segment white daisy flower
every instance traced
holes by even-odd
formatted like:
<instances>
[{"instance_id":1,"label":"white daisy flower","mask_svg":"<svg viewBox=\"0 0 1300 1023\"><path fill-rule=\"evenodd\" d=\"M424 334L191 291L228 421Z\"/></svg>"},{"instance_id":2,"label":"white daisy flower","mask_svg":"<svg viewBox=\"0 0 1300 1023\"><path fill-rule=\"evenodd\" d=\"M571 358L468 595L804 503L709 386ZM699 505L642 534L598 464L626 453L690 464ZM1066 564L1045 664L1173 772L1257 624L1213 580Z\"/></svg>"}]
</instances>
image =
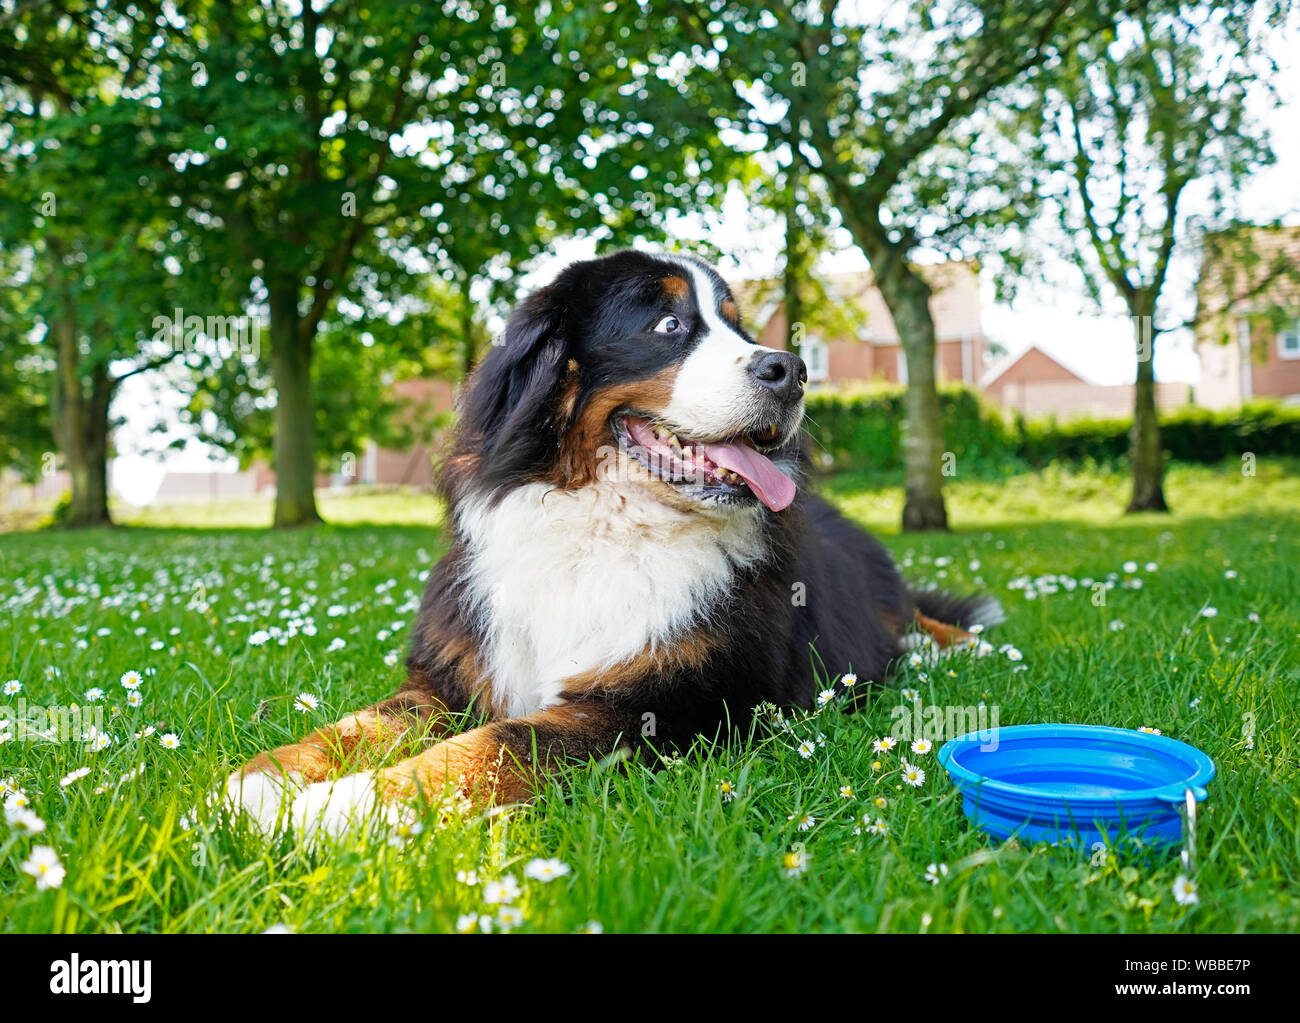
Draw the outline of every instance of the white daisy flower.
<instances>
[{"instance_id":1,"label":"white daisy flower","mask_svg":"<svg viewBox=\"0 0 1300 1023\"><path fill-rule=\"evenodd\" d=\"M923 769L905 762L902 765L902 781L906 784L912 787L918 787L924 783L926 777L926 773Z\"/></svg>"},{"instance_id":2,"label":"white daisy flower","mask_svg":"<svg viewBox=\"0 0 1300 1023\"><path fill-rule=\"evenodd\" d=\"M134 708L140 707L143 702L143 694L137 690L129 692L126 699L127 704Z\"/></svg>"},{"instance_id":3,"label":"white daisy flower","mask_svg":"<svg viewBox=\"0 0 1300 1023\"><path fill-rule=\"evenodd\" d=\"M66 787L85 777L91 773L91 769L87 766L75 770L69 773L59 780L60 787Z\"/></svg>"},{"instance_id":4,"label":"white daisy flower","mask_svg":"<svg viewBox=\"0 0 1300 1023\"><path fill-rule=\"evenodd\" d=\"M839 793L842 798L849 799L853 798L854 792L852 786L847 784L840 786Z\"/></svg>"},{"instance_id":5,"label":"white daisy flower","mask_svg":"<svg viewBox=\"0 0 1300 1023\"><path fill-rule=\"evenodd\" d=\"M499 880L487 882L483 889L483 899L485 903L492 904L512 903L520 894L520 888L513 875L506 875Z\"/></svg>"},{"instance_id":6,"label":"white daisy flower","mask_svg":"<svg viewBox=\"0 0 1300 1023\"><path fill-rule=\"evenodd\" d=\"M12 696L18 694L22 689L22 683L16 679L6 681L3 687L3 694L7 696Z\"/></svg>"},{"instance_id":7,"label":"white daisy flower","mask_svg":"<svg viewBox=\"0 0 1300 1023\"><path fill-rule=\"evenodd\" d=\"M1146 734L1161 735L1162 733L1160 729L1149 726L1140 726L1137 730Z\"/></svg>"},{"instance_id":8,"label":"white daisy flower","mask_svg":"<svg viewBox=\"0 0 1300 1023\"><path fill-rule=\"evenodd\" d=\"M931 884L937 886L942 878L948 876L949 872L949 868L946 863L930 863L926 868L924 876L925 880Z\"/></svg>"},{"instance_id":9,"label":"white daisy flower","mask_svg":"<svg viewBox=\"0 0 1300 1023\"><path fill-rule=\"evenodd\" d=\"M478 924L478 918L477 914L471 913L458 915L456 925L456 929L458 933L464 934L473 932L476 928Z\"/></svg>"},{"instance_id":10,"label":"white daisy flower","mask_svg":"<svg viewBox=\"0 0 1300 1023\"><path fill-rule=\"evenodd\" d=\"M166 733L159 737L160 744L167 749L176 749L180 747L181 741L175 733Z\"/></svg>"},{"instance_id":11,"label":"white daisy flower","mask_svg":"<svg viewBox=\"0 0 1300 1023\"><path fill-rule=\"evenodd\" d=\"M4 810L4 816L7 824L11 827L21 829L31 834L40 834L46 829L46 822L28 807L22 806Z\"/></svg>"},{"instance_id":12,"label":"white daisy flower","mask_svg":"<svg viewBox=\"0 0 1300 1023\"><path fill-rule=\"evenodd\" d=\"M131 690L136 690L141 686L143 679L140 673L135 670L129 670L121 676L120 683L122 687Z\"/></svg>"},{"instance_id":13,"label":"white daisy flower","mask_svg":"<svg viewBox=\"0 0 1300 1023\"><path fill-rule=\"evenodd\" d=\"M66 871L54 849L48 846L38 845L33 847L30 858L21 865L21 869L35 879L37 890L43 890L60 887L65 879Z\"/></svg>"},{"instance_id":14,"label":"white daisy flower","mask_svg":"<svg viewBox=\"0 0 1300 1023\"><path fill-rule=\"evenodd\" d=\"M797 820L797 829L801 831L807 831L816 825L816 818L810 814L805 814L796 817L796 815L789 815L786 820Z\"/></svg>"},{"instance_id":15,"label":"white daisy flower","mask_svg":"<svg viewBox=\"0 0 1300 1023\"><path fill-rule=\"evenodd\" d=\"M802 758L807 759L811 757L815 751L815 745L809 740L803 740L797 748L797 751Z\"/></svg>"},{"instance_id":16,"label":"white daisy flower","mask_svg":"<svg viewBox=\"0 0 1300 1023\"><path fill-rule=\"evenodd\" d=\"M872 746L873 752L880 753L890 752L897 744L897 740L891 736L887 736L873 741Z\"/></svg>"},{"instance_id":17,"label":"white daisy flower","mask_svg":"<svg viewBox=\"0 0 1300 1023\"><path fill-rule=\"evenodd\" d=\"M718 784L718 790L724 802L730 802L734 800L736 794L736 790L732 782L728 780L724 780Z\"/></svg>"},{"instance_id":18,"label":"white daisy flower","mask_svg":"<svg viewBox=\"0 0 1300 1023\"><path fill-rule=\"evenodd\" d=\"M905 688L901 690L901 695L907 700L913 702L917 701L920 697L919 691L914 688Z\"/></svg>"},{"instance_id":19,"label":"white daisy flower","mask_svg":"<svg viewBox=\"0 0 1300 1023\"><path fill-rule=\"evenodd\" d=\"M319 705L319 699L314 694L307 692L301 692L296 697L294 701L294 708L304 714L318 709Z\"/></svg>"},{"instance_id":20,"label":"white daisy flower","mask_svg":"<svg viewBox=\"0 0 1300 1023\"><path fill-rule=\"evenodd\" d=\"M517 907L509 905L504 905L498 910L497 919L498 925L504 930L509 930L517 926L523 922L524 915L522 910Z\"/></svg>"},{"instance_id":21,"label":"white daisy flower","mask_svg":"<svg viewBox=\"0 0 1300 1023\"><path fill-rule=\"evenodd\" d=\"M385 665L391 667L397 664L399 657L399 653L396 651L391 651L384 655L383 661Z\"/></svg>"},{"instance_id":22,"label":"white daisy flower","mask_svg":"<svg viewBox=\"0 0 1300 1023\"><path fill-rule=\"evenodd\" d=\"M842 676L840 684L846 688L852 688L858 681L856 674L852 673L847 673Z\"/></svg>"},{"instance_id":23,"label":"white daisy flower","mask_svg":"<svg viewBox=\"0 0 1300 1023\"><path fill-rule=\"evenodd\" d=\"M570 867L557 858L545 859L537 858L532 860L525 866L524 871L525 876L531 879L545 883L566 875L570 872Z\"/></svg>"},{"instance_id":24,"label":"white daisy flower","mask_svg":"<svg viewBox=\"0 0 1300 1023\"><path fill-rule=\"evenodd\" d=\"M89 748L89 751L95 753L100 752L112 744L113 740L111 735L101 731L93 726L86 732L85 741Z\"/></svg>"},{"instance_id":25,"label":"white daisy flower","mask_svg":"<svg viewBox=\"0 0 1300 1023\"><path fill-rule=\"evenodd\" d=\"M89 702L94 703L104 698L105 694L104 690L99 687L92 687L85 692L85 699Z\"/></svg>"},{"instance_id":26,"label":"white daisy flower","mask_svg":"<svg viewBox=\"0 0 1300 1023\"><path fill-rule=\"evenodd\" d=\"M328 646L326 652L334 652L343 649L347 644L346 640L341 637L335 637Z\"/></svg>"},{"instance_id":27,"label":"white daisy flower","mask_svg":"<svg viewBox=\"0 0 1300 1023\"><path fill-rule=\"evenodd\" d=\"M807 868L808 858L806 852L799 850L793 850L783 856L783 870L785 877L792 878L802 874Z\"/></svg>"},{"instance_id":28,"label":"white daisy flower","mask_svg":"<svg viewBox=\"0 0 1300 1023\"><path fill-rule=\"evenodd\" d=\"M258 630L251 634L248 640L249 645L256 646L260 646L266 644L271 638L271 634L265 630Z\"/></svg>"},{"instance_id":29,"label":"white daisy flower","mask_svg":"<svg viewBox=\"0 0 1300 1023\"><path fill-rule=\"evenodd\" d=\"M1212 606L1206 606L1200 613L1202 617L1211 618L1217 617L1218 609Z\"/></svg>"},{"instance_id":30,"label":"white daisy flower","mask_svg":"<svg viewBox=\"0 0 1300 1023\"><path fill-rule=\"evenodd\" d=\"M913 753L919 755L927 755L932 751L933 745L929 740L921 738L914 741L910 744L910 748Z\"/></svg>"},{"instance_id":31,"label":"white daisy flower","mask_svg":"<svg viewBox=\"0 0 1300 1023\"><path fill-rule=\"evenodd\" d=\"M1180 905L1188 906L1195 905L1199 902L1196 883L1185 875L1179 875L1174 882L1172 890L1175 901Z\"/></svg>"},{"instance_id":32,"label":"white daisy flower","mask_svg":"<svg viewBox=\"0 0 1300 1023\"><path fill-rule=\"evenodd\" d=\"M835 690L833 688L820 691L817 697L817 702L819 706L824 706L832 702L835 697Z\"/></svg>"}]
</instances>

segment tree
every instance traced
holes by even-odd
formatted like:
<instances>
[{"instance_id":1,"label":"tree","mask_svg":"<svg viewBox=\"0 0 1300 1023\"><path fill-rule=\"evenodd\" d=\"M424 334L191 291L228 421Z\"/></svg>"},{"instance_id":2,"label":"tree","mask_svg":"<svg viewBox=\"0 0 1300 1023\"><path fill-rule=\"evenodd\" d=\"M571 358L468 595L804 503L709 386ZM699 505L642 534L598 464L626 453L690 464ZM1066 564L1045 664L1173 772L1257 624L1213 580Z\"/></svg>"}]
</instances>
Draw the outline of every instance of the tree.
<instances>
[{"instance_id":1,"label":"tree","mask_svg":"<svg viewBox=\"0 0 1300 1023\"><path fill-rule=\"evenodd\" d=\"M117 99L150 74L153 3L134 5L129 12L110 12L91 2L54 6L26 4L0 21L0 93L7 116L0 134L0 171L9 181L0 202L0 258L5 274L5 357L0 373L11 374L9 390L30 395L36 375L44 380L48 399L33 406L33 422L46 421L72 480L72 495L65 519L69 525L108 525L107 464L111 441L110 405L122 381L175 357L171 352L156 358L143 355L139 344L146 334L137 295L172 296L174 279L159 256L160 238L167 233L165 209L140 191L131 169L135 136Z\"/></svg>"},{"instance_id":2,"label":"tree","mask_svg":"<svg viewBox=\"0 0 1300 1023\"><path fill-rule=\"evenodd\" d=\"M1285 14L1286 4L1235 2L1144 9L1121 18L1114 26L1080 42L1038 81L1039 97L1025 107L1042 113L1030 118L1028 134L1041 140L1025 147L1037 172L1051 175L1056 220L1073 260L1095 300L1111 293L1121 299L1133 323L1137 364L1131 448L1132 490L1127 512L1169 510L1163 490L1164 460L1156 403L1155 346L1161 335L1185 325L1166 310L1170 266L1180 251L1194 247L1207 226L1228 217L1234 196L1245 176L1272 159L1266 132L1249 110L1254 86L1269 74L1260 33ZM1201 216L1189 212L1187 197L1200 192Z\"/></svg>"},{"instance_id":3,"label":"tree","mask_svg":"<svg viewBox=\"0 0 1300 1023\"><path fill-rule=\"evenodd\" d=\"M930 3L897 2L866 13L848 5L788 1L774 5L717 0L702 4L663 0L649 4L649 19L628 13L638 31L629 33L657 69L668 66L670 93L654 105L663 121L678 121L684 108L706 110L720 129L738 133L771 151L789 139L792 156L823 185L842 223L866 257L902 340L908 372L905 439L906 489L903 523L905 529L944 529L948 521L942 494L943 433L935 377L935 331L929 304L931 289L915 260L925 252L958 253L964 239L1022 212L1023 204L1002 192L1010 183L995 163L935 164L935 153L960 149L980 111L999 91L1019 81L1079 39L1108 24L1118 3L1059 0L1043 4L962 0L937 9ZM690 59L682 66L662 51L666 39L676 51L686 44Z\"/></svg>"},{"instance_id":4,"label":"tree","mask_svg":"<svg viewBox=\"0 0 1300 1023\"><path fill-rule=\"evenodd\" d=\"M453 13L435 5L338 3L295 10L246 0L219 8L201 0L178 5L179 27L168 29L155 110L142 110L141 155L152 188L178 204L213 290L246 311L264 310L269 324L269 368L275 391L273 444L277 474L275 523L283 527L318 520L311 484L319 448L313 368L320 345L347 346L359 332L321 333L340 300L367 315L383 315L427 273L441 274L460 288L462 364L472 364L483 331L474 327L475 287L500 284L556 234L649 222L648 212L630 200L640 191L627 183L628 162L646 147L640 135L620 135L595 122L590 98L616 88L626 75L617 66L588 66L537 29L531 10L461 8Z\"/></svg>"}]
</instances>

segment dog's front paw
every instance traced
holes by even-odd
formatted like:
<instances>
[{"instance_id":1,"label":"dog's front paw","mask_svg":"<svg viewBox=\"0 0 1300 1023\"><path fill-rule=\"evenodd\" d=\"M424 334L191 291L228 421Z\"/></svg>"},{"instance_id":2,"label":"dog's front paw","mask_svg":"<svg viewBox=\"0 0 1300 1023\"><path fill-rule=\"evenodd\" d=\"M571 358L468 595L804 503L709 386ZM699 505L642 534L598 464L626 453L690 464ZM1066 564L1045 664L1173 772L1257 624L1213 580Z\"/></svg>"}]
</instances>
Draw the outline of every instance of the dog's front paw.
<instances>
[{"instance_id":1,"label":"dog's front paw","mask_svg":"<svg viewBox=\"0 0 1300 1023\"><path fill-rule=\"evenodd\" d=\"M309 839L324 835L338 838L351 827L365 822L375 811L377 801L374 772L365 771L335 780L316 783L307 786L294 800L289 813L289 819L294 829Z\"/></svg>"},{"instance_id":2,"label":"dog's front paw","mask_svg":"<svg viewBox=\"0 0 1300 1023\"><path fill-rule=\"evenodd\" d=\"M246 774L236 771L227 780L224 791L224 803L238 813L244 814L262 832L270 834L275 831L281 820L282 814L287 815L291 809L295 798L301 790L301 776L295 772L287 775L279 773L253 772Z\"/></svg>"}]
</instances>

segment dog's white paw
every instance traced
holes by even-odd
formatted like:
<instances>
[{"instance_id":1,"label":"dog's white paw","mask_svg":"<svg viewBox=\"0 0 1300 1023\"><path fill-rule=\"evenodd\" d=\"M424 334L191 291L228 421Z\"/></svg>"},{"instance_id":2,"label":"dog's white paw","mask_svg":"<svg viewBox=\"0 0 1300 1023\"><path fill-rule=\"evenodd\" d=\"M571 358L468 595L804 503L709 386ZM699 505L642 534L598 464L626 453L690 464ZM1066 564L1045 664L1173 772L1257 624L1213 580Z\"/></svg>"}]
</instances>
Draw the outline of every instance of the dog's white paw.
<instances>
[{"instance_id":1,"label":"dog's white paw","mask_svg":"<svg viewBox=\"0 0 1300 1023\"><path fill-rule=\"evenodd\" d=\"M374 814L377 801L373 771L365 771L335 780L308 785L295 799L289 813L289 818L294 828L307 839L325 835L338 838L351 827L364 822Z\"/></svg>"},{"instance_id":2,"label":"dog's white paw","mask_svg":"<svg viewBox=\"0 0 1300 1023\"><path fill-rule=\"evenodd\" d=\"M227 779L224 793L225 803L239 813L245 814L262 832L269 834L275 831L283 813L288 813L301 787L301 775L294 771L288 775L257 772L244 775L237 771Z\"/></svg>"}]
</instances>

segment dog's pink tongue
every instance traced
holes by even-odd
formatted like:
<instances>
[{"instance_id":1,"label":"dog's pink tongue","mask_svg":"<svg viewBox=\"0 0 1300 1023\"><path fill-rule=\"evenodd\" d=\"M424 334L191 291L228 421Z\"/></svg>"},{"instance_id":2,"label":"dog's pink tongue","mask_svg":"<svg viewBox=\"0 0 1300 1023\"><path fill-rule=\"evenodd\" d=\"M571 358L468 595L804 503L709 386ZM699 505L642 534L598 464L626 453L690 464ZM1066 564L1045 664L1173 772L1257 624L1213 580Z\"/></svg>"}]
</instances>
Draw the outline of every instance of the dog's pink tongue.
<instances>
[{"instance_id":1,"label":"dog's pink tongue","mask_svg":"<svg viewBox=\"0 0 1300 1023\"><path fill-rule=\"evenodd\" d=\"M756 496L774 512L778 512L790 505L796 494L796 484L775 466L771 460L747 445L732 443L705 443L699 445L710 460L719 466L742 476Z\"/></svg>"}]
</instances>

